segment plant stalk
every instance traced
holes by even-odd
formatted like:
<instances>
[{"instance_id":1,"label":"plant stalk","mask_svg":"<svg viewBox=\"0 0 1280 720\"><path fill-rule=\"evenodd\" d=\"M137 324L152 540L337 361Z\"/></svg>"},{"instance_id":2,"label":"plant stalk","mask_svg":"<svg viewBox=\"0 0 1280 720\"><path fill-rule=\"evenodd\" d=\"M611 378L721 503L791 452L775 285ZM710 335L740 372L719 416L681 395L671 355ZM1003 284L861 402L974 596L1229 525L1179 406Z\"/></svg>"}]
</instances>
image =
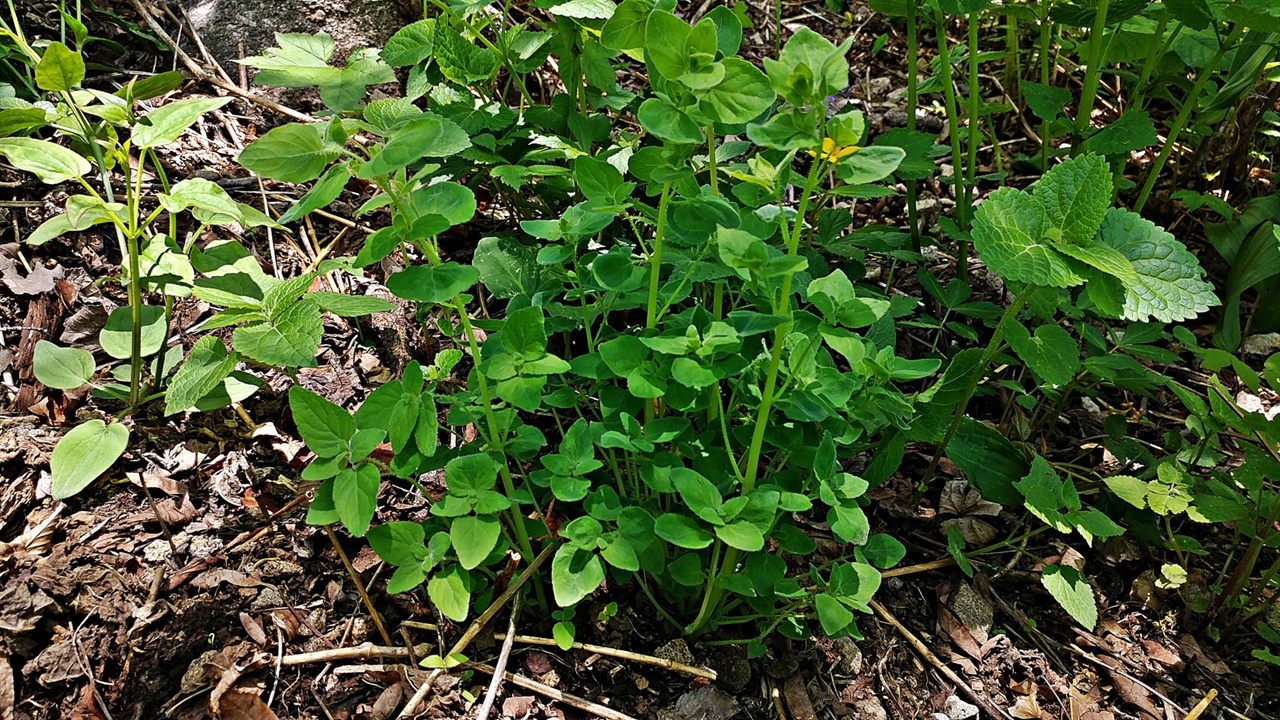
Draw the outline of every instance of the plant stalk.
<instances>
[{"instance_id":1,"label":"plant stalk","mask_svg":"<svg viewBox=\"0 0 1280 720\"><path fill-rule=\"evenodd\" d=\"M934 455L917 489L918 493L928 486L934 475L941 457L964 417L967 406L975 393L985 374L985 370L995 358L1002 346L1008 323L1016 317L1032 295L1040 286L1029 283L1014 299L1000 319L979 363L980 371L967 386L960 401L956 405L952 420L942 440L935 449Z\"/></svg>"},{"instance_id":2,"label":"plant stalk","mask_svg":"<svg viewBox=\"0 0 1280 720\"><path fill-rule=\"evenodd\" d=\"M1162 151L1148 171L1148 176L1137 201L1134 206L1134 212L1141 212L1150 196L1163 168L1174 150L1178 137L1185 128L1202 93L1228 51L1236 45L1245 32L1244 24L1237 24L1205 67L1198 75L1195 84L1184 101L1181 108L1170 129Z\"/></svg>"}]
</instances>

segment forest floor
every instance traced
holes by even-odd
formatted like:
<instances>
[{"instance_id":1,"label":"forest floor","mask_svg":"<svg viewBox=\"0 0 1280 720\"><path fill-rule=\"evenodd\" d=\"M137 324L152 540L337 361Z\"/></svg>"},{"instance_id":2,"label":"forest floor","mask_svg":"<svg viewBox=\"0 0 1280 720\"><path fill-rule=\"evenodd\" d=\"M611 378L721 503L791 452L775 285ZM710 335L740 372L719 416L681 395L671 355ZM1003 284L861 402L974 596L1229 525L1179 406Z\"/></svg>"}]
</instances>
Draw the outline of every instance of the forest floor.
<instances>
[{"instance_id":1,"label":"forest floor","mask_svg":"<svg viewBox=\"0 0 1280 720\"><path fill-rule=\"evenodd\" d=\"M10 244L0 247L0 368L13 403L0 428L0 720L60 718L115 720L150 718L392 718L428 674L404 656L442 653L465 628L445 623L419 593L386 594L387 569L363 541L304 523L309 487L298 479L306 452L284 410L288 376L265 374L265 387L241 409L166 418L156 411L134 417L136 444L109 478L64 504L49 499L48 455L68 424L95 402L89 396L40 389L30 374L32 347L43 337L74 343L93 337L111 309L124 302L116 285L97 282L120 271L114 243L93 232L32 249L13 242L60 208L65 197L34 184L13 183L0 205ZM915 500L915 477L928 463L927 448L909 448L903 470L870 494L873 532L890 531L909 548L902 570L887 571L876 614L858 620L864 640L777 641L753 661L726 630L688 644L630 587L604 587L579 614L578 641L712 669L715 682L599 651L517 643L507 669L537 683L636 719L909 718L990 716L1080 720L1183 719L1210 689L1219 693L1205 717L1280 717L1280 673L1255 663L1241 642L1214 642L1197 626L1178 594L1157 588L1149 559L1123 537L1093 548L1068 546L1046 534L1018 539L1021 513L980 500L945 461L940 468L954 479L941 491ZM319 367L300 371L297 382L350 409L414 358L429 360L443 340L415 333L411 309L403 308L355 322L329 317ZM836 41L854 33L853 84L846 99L867 113L873 133L904 124L905 40L893 24L861 7L840 15L815 4L786 4L784 26L808 25ZM250 198L258 192L234 161L239 146L279 121L269 111L239 101L224 123L206 122L183 149L165 158L178 178L201 173ZM1073 623L1035 580L1037 565L1072 553L1088 564L1099 601L1100 623L1089 633ZM485 696L489 676L472 667L440 675L422 711L425 717L462 718ZM1006 552L988 555L990 570L968 578L950 561L941 522L956 519L992 539L1014 536ZM593 713L507 681L496 708L510 718L580 718ZM429 500L390 483L382 488L383 508L401 520L425 517ZM286 275L312 250L258 240L260 257ZM364 199L352 195L312 227L315 238L332 238L350 230L340 217ZM900 198L861 205L858 223L893 223L904 214ZM471 661L493 664L506 615L465 651ZM1081 442L1092 419L1088 408L1072 407L1063 419L1063 442ZM527 608L516 628L521 635L550 638L552 621ZM821 519L803 525L818 545L817 560L839 552ZM179 304L177 328L193 326L207 309L193 299ZM934 97L925 96L921 128L941 131L943 123ZM371 620L349 572L359 575L381 616L381 628ZM769 17L755 8L757 46L773 47ZM450 239L459 256L482 234L478 227ZM921 196L939 210L951 201L936 184ZM1147 432L1178 427L1181 418L1157 415ZM1158 411L1117 396L1114 405L1138 413ZM896 290L920 295L908 273ZM1207 549L1224 540L1207 531L1200 540ZM1203 379L1197 367L1168 370ZM935 269L946 270L949 258L934 254ZM214 92L196 82L187 95Z\"/></svg>"}]
</instances>

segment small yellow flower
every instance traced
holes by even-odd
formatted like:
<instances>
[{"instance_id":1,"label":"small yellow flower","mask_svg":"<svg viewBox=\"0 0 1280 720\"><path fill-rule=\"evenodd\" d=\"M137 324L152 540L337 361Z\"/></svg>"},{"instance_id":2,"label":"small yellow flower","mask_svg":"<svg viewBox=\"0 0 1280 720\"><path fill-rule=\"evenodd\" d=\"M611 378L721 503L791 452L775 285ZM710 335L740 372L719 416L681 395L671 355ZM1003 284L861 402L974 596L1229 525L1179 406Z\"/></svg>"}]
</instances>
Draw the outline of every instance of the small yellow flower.
<instances>
[{"instance_id":1,"label":"small yellow flower","mask_svg":"<svg viewBox=\"0 0 1280 720\"><path fill-rule=\"evenodd\" d=\"M834 140L830 138L824 138L822 149L822 159L834 162L838 161L860 150L860 147L852 145L840 147L836 145ZM805 151L812 156L816 157L819 155L814 151Z\"/></svg>"}]
</instances>

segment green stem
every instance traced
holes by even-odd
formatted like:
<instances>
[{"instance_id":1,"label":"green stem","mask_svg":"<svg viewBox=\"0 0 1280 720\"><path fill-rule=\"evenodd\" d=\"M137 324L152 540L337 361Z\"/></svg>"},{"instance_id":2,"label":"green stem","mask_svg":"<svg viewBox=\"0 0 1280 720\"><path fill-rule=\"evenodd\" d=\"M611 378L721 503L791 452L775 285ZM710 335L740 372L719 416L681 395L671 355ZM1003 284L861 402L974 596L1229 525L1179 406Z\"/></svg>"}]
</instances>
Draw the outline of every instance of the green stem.
<instances>
[{"instance_id":1,"label":"green stem","mask_svg":"<svg viewBox=\"0 0 1280 720\"><path fill-rule=\"evenodd\" d=\"M961 227L968 228L968 208L966 204L966 193L964 189L963 172L964 164L959 135L959 117L952 73L951 55L947 37L945 19L941 9L935 9L935 20L939 51L939 62L949 127L953 169L953 179L956 197L956 213Z\"/></svg>"},{"instance_id":2,"label":"green stem","mask_svg":"<svg viewBox=\"0 0 1280 720\"><path fill-rule=\"evenodd\" d=\"M1052 0L1040 0L1043 7L1043 16L1040 20L1040 83L1046 86L1051 86L1051 69L1049 49L1052 33L1052 21L1050 17L1050 5ZM1047 172L1048 159L1050 150L1049 127L1049 122L1046 120L1041 122L1040 135L1042 144L1041 153L1041 172Z\"/></svg>"},{"instance_id":3,"label":"green stem","mask_svg":"<svg viewBox=\"0 0 1280 720\"><path fill-rule=\"evenodd\" d=\"M787 314L788 320L777 328L774 335L769 364L747 456L747 467L741 479L740 495L745 496L753 490L758 477L764 439L776 392L784 342L793 324L791 303L793 273L789 272L783 275L779 296L774 299L774 314ZM695 635L701 631L714 614L722 596L722 590L716 583L717 577L729 575L736 566L740 554L736 549L728 548L718 572L709 577L699 614L686 630L686 635ZM795 256L798 251L812 194L821 176L824 165L820 157L813 162L806 182L790 237L784 236L789 256Z\"/></svg>"},{"instance_id":4,"label":"green stem","mask_svg":"<svg viewBox=\"0 0 1280 720\"><path fill-rule=\"evenodd\" d=\"M916 491L922 492L932 479L942 456L964 417L966 408L976 391L985 374L985 370L995 358L1002 347L1007 326L1018 314L1034 292L1040 288L1036 285L1030 284L1016 296L999 321L979 363L980 370L966 388L955 408L952 420L942 440L935 449L934 455Z\"/></svg>"},{"instance_id":5,"label":"green stem","mask_svg":"<svg viewBox=\"0 0 1280 720\"><path fill-rule=\"evenodd\" d=\"M1185 100L1169 132L1164 146L1160 154L1149 170L1147 179L1134 207L1134 212L1141 212L1151 194L1163 168L1174 150L1178 137L1185 128L1200 97L1224 56L1236 45L1245 31L1244 23L1239 23L1235 27L1216 53L1198 75L1195 83Z\"/></svg>"},{"instance_id":6,"label":"green stem","mask_svg":"<svg viewBox=\"0 0 1280 720\"><path fill-rule=\"evenodd\" d=\"M1104 50L1106 46L1106 22L1110 0L1098 0L1096 15L1091 31L1088 51L1086 75L1084 80L1081 98L1077 113L1075 128L1075 142L1073 149L1073 155L1083 139L1086 129L1090 126L1091 115L1100 81Z\"/></svg>"},{"instance_id":7,"label":"green stem","mask_svg":"<svg viewBox=\"0 0 1280 720\"><path fill-rule=\"evenodd\" d=\"M719 195L717 177L716 139L714 122L707 126L706 131L707 135L708 157L711 195L715 197Z\"/></svg>"},{"instance_id":8,"label":"green stem","mask_svg":"<svg viewBox=\"0 0 1280 720\"><path fill-rule=\"evenodd\" d=\"M1146 100L1146 93L1150 78L1158 61L1165 56L1172 43L1180 33L1184 26L1179 21L1169 34L1169 38L1163 38L1171 15L1166 8L1158 23L1155 36L1163 40L1160 50L1146 59L1140 77L1134 87L1134 93L1135 97L1131 98L1130 106L1139 110L1144 108Z\"/></svg>"},{"instance_id":9,"label":"green stem","mask_svg":"<svg viewBox=\"0 0 1280 720\"><path fill-rule=\"evenodd\" d=\"M907 93L906 97L907 115L907 131L915 132L917 124L916 112L918 103L918 41L917 0L908 0L906 20L907 24ZM921 242L917 202L917 184L915 180L907 180L907 206L912 248L915 253L921 252Z\"/></svg>"},{"instance_id":10,"label":"green stem","mask_svg":"<svg viewBox=\"0 0 1280 720\"><path fill-rule=\"evenodd\" d=\"M657 305L665 225L665 221L670 194L670 183L665 183L663 188L659 203L658 214L656 228L652 249L649 260L650 264L650 279L647 303L646 328L655 328L659 317Z\"/></svg>"}]
</instances>

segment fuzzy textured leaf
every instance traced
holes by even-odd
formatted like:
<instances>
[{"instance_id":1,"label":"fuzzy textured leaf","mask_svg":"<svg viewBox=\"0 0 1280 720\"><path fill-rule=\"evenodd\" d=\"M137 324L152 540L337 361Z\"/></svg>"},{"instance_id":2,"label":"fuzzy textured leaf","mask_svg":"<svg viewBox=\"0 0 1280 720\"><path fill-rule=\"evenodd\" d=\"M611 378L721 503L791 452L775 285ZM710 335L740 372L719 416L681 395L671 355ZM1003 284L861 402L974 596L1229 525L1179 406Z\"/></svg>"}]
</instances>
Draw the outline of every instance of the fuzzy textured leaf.
<instances>
[{"instance_id":1,"label":"fuzzy textured leaf","mask_svg":"<svg viewBox=\"0 0 1280 720\"><path fill-rule=\"evenodd\" d=\"M1133 282L1124 284L1123 318L1143 322L1154 320L1167 323L1190 319L1218 304L1213 285L1203 280L1204 271L1200 266L1197 258L1169 233L1134 213L1121 209L1113 209L1108 212L1098 237L1098 242L1116 250L1132 263L1137 277Z\"/></svg>"}]
</instances>

